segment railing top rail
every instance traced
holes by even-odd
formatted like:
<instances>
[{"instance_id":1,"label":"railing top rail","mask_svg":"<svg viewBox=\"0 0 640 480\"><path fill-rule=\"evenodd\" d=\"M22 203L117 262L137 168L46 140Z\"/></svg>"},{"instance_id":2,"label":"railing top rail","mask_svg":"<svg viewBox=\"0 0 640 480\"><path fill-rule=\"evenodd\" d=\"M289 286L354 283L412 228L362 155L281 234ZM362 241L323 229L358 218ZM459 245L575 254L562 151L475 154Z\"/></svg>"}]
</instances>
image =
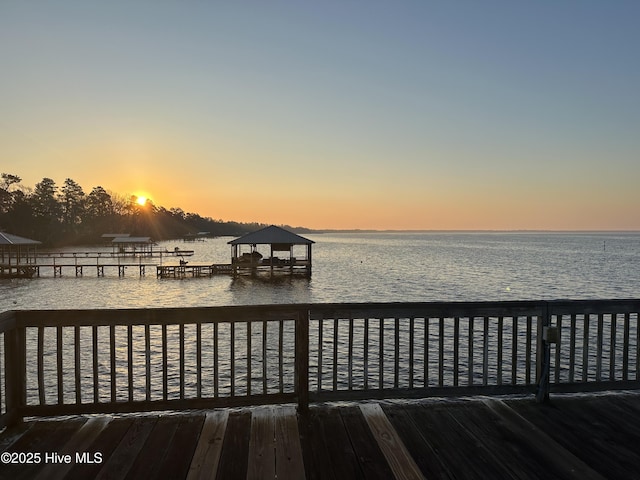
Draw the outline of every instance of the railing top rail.
<instances>
[{"instance_id":1,"label":"railing top rail","mask_svg":"<svg viewBox=\"0 0 640 480\"><path fill-rule=\"evenodd\" d=\"M540 315L546 302L534 301L499 301L497 302L427 302L405 303L400 302L388 303L362 303L340 304L316 304L310 305L310 319L331 318L383 318L466 317L499 316L517 316Z\"/></svg>"},{"instance_id":2,"label":"railing top rail","mask_svg":"<svg viewBox=\"0 0 640 480\"><path fill-rule=\"evenodd\" d=\"M224 322L236 322L296 319L301 310L307 311L307 306L299 307L295 305L269 305L267 306L244 306L204 307L133 309L88 309L66 310L23 310L13 311L18 326L25 327L52 326L97 326L124 325L158 325L207 323Z\"/></svg>"},{"instance_id":3,"label":"railing top rail","mask_svg":"<svg viewBox=\"0 0 640 480\"><path fill-rule=\"evenodd\" d=\"M625 313L640 312L640 299L611 299L607 300L552 300L548 302L550 314L566 315L571 314L606 314Z\"/></svg>"},{"instance_id":4,"label":"railing top rail","mask_svg":"<svg viewBox=\"0 0 640 480\"><path fill-rule=\"evenodd\" d=\"M35 310L17 310L0 313L0 329L5 329L12 325L27 326L142 325L146 324L157 325L183 323L232 322L295 319L303 312L307 312L312 320L332 318L438 318L465 317L530 316L544 315L547 308L550 314L584 314L640 312L640 299L576 300L452 302L328 303L306 304L284 304L167 308L105 309Z\"/></svg>"}]
</instances>

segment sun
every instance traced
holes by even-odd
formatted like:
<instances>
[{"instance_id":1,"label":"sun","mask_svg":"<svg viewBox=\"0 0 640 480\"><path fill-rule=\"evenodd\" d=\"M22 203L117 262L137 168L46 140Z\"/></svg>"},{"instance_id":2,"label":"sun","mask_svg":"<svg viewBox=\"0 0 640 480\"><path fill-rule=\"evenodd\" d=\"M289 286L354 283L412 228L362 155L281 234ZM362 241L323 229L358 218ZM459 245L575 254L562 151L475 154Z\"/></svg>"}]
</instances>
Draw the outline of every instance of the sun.
<instances>
[{"instance_id":1,"label":"sun","mask_svg":"<svg viewBox=\"0 0 640 480\"><path fill-rule=\"evenodd\" d=\"M136 201L140 206L144 206L145 205L147 201L147 197L143 196L138 196Z\"/></svg>"}]
</instances>

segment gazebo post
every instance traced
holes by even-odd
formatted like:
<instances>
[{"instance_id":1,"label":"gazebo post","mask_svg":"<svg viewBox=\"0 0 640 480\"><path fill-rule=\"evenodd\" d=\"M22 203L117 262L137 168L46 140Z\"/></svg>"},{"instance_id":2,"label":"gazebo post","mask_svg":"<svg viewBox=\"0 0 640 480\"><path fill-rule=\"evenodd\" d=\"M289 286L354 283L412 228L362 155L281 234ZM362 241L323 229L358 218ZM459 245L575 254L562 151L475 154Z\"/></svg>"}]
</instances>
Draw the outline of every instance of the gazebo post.
<instances>
[{"instance_id":1,"label":"gazebo post","mask_svg":"<svg viewBox=\"0 0 640 480\"><path fill-rule=\"evenodd\" d=\"M273 247L273 243L271 243L270 246L270 276L272 279L274 270L273 260L273 256L274 252Z\"/></svg>"}]
</instances>

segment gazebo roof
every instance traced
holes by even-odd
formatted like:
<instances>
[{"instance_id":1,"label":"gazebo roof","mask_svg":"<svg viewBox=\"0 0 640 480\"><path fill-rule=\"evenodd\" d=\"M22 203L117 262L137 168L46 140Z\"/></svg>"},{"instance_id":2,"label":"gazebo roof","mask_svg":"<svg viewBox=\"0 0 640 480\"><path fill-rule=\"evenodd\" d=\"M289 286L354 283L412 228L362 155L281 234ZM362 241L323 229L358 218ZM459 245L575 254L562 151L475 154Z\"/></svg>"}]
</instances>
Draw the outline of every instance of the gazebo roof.
<instances>
[{"instance_id":1,"label":"gazebo roof","mask_svg":"<svg viewBox=\"0 0 640 480\"><path fill-rule=\"evenodd\" d=\"M120 244L148 244L153 243L151 237L131 237L127 236L125 237L118 237L113 239L111 243Z\"/></svg>"},{"instance_id":2,"label":"gazebo roof","mask_svg":"<svg viewBox=\"0 0 640 480\"><path fill-rule=\"evenodd\" d=\"M0 245L38 245L42 243L39 241L29 239L8 233L0 232Z\"/></svg>"},{"instance_id":3,"label":"gazebo roof","mask_svg":"<svg viewBox=\"0 0 640 480\"><path fill-rule=\"evenodd\" d=\"M247 234L234 240L229 241L228 244L233 245L248 244L252 245L256 244L285 244L300 245L304 244L309 245L315 243L315 242L279 227L272 225Z\"/></svg>"}]
</instances>

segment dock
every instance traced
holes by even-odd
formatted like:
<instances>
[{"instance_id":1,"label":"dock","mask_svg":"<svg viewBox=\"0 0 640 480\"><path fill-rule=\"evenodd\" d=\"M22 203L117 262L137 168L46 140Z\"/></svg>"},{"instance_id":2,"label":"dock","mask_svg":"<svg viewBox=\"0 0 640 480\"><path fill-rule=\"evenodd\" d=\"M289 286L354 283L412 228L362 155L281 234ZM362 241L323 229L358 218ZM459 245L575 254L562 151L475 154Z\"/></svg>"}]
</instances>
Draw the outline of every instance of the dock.
<instances>
[{"instance_id":1,"label":"dock","mask_svg":"<svg viewBox=\"0 0 640 480\"><path fill-rule=\"evenodd\" d=\"M328 405L312 406L307 414L298 414L291 405L235 409L219 409L158 415L82 417L29 421L0 434L0 450L17 456L22 453L38 454L39 463L0 465L0 479L42 478L53 479L98 478L123 479L147 478L200 479L402 479L552 478L557 479L640 478L640 395L631 393L580 396L558 396L549 404L536 404L532 398L470 398L439 401L365 403L342 406ZM69 463L53 463L68 454Z\"/></svg>"},{"instance_id":2,"label":"dock","mask_svg":"<svg viewBox=\"0 0 640 480\"><path fill-rule=\"evenodd\" d=\"M209 277L220 274L233 274L234 272L231 264L211 264L207 263L187 262L189 263L158 265L156 267L156 274L158 278L164 278Z\"/></svg>"}]
</instances>

